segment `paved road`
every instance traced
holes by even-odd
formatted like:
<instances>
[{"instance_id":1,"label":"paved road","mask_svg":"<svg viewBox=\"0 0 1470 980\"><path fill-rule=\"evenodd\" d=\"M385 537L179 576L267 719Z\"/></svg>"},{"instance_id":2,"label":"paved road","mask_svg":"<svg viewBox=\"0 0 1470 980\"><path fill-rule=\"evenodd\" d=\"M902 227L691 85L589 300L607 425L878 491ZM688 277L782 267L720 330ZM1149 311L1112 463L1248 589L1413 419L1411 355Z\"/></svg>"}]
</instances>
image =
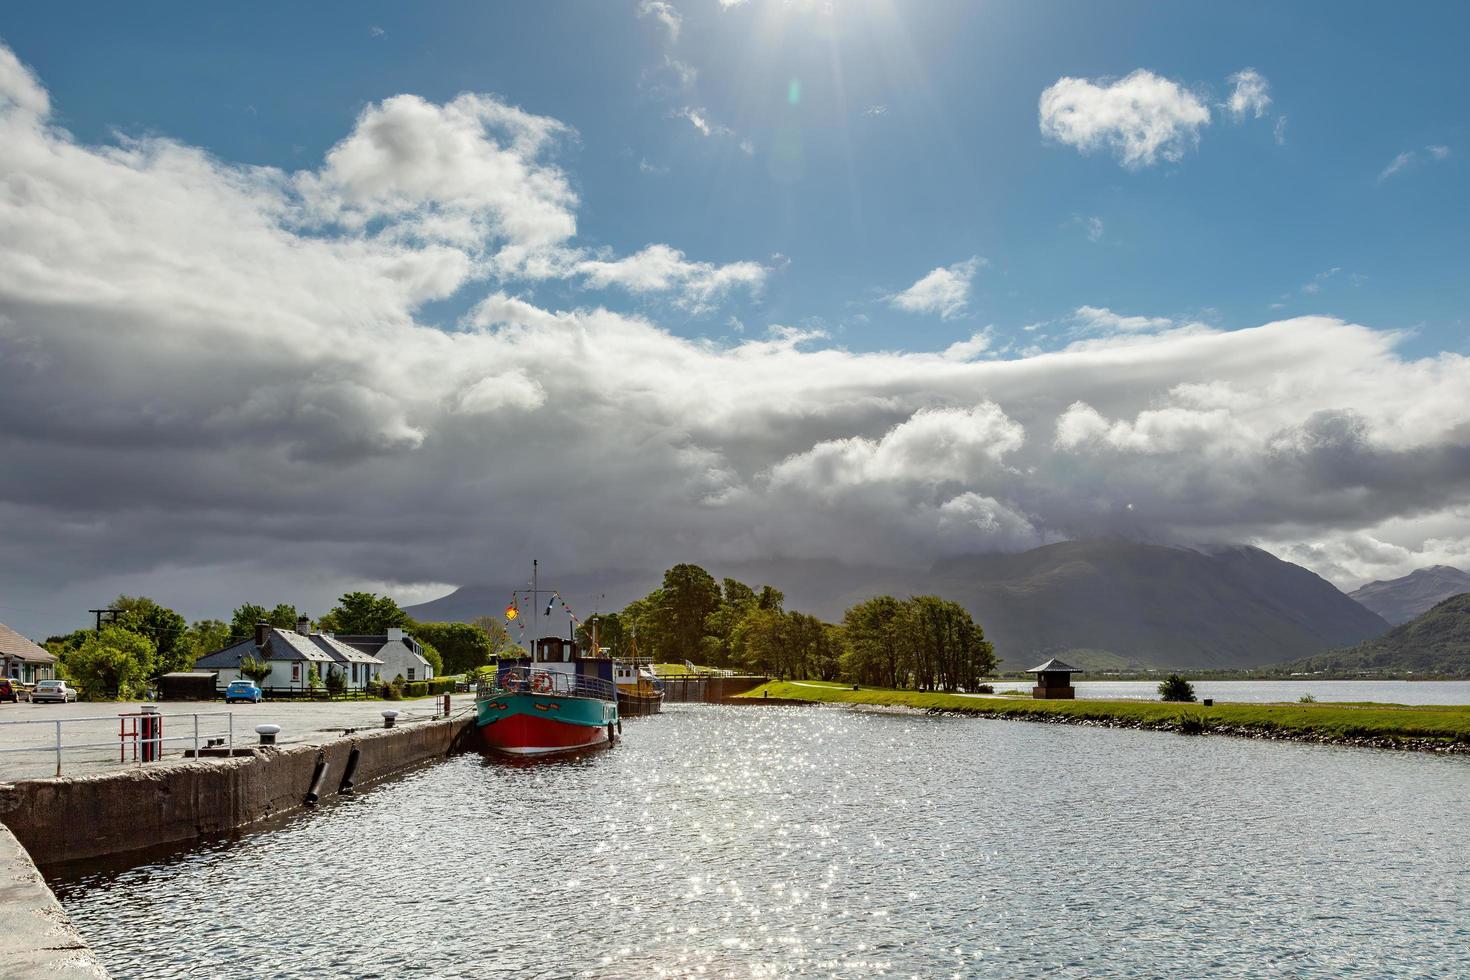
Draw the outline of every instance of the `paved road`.
<instances>
[{"instance_id":1,"label":"paved road","mask_svg":"<svg viewBox=\"0 0 1470 980\"><path fill-rule=\"evenodd\" d=\"M75 775L96 773L133 765L131 746L125 762L119 763L119 714L139 711L139 703L5 704L0 704L0 782L51 776L56 772L56 721L61 719L63 746L94 746L62 749L62 775ZM341 734L344 729L381 727L383 710L390 708L400 711L399 725L432 718L441 703L439 697L402 701L352 701L330 702L287 701L226 705L221 702L161 703L165 738L188 737L165 745L164 760L180 758L193 744L194 720L191 715L197 712L201 738L225 733L232 722L236 744L256 743L255 726L267 722L281 725L280 743L315 742ZM473 706L473 695L463 694L451 698L454 714ZM7 724L12 721L43 722L35 724ZM20 748L38 750L21 752L2 751Z\"/></svg>"}]
</instances>

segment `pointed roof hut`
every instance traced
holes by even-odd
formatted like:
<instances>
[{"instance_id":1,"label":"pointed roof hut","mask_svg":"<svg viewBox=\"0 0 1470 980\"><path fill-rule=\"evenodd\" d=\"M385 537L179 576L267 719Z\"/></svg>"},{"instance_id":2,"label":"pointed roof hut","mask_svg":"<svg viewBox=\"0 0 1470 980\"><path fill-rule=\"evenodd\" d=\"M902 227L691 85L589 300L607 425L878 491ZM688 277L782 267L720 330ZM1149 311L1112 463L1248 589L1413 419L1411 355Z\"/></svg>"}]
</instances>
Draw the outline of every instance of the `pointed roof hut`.
<instances>
[{"instance_id":1,"label":"pointed roof hut","mask_svg":"<svg viewBox=\"0 0 1470 980\"><path fill-rule=\"evenodd\" d=\"M1075 699L1075 689L1072 685L1071 674L1083 672L1081 668L1077 668L1067 664L1058 658L1053 658L1027 671L1036 674L1036 686L1033 687L1032 696L1037 699Z\"/></svg>"}]
</instances>

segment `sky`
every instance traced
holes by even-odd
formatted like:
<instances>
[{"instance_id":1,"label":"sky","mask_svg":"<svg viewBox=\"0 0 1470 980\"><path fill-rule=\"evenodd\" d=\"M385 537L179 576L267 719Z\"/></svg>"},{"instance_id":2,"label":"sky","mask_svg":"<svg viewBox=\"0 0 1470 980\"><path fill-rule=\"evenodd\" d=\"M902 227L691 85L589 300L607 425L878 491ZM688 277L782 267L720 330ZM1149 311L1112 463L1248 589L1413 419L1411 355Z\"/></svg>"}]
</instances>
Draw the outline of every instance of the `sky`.
<instances>
[{"instance_id":1,"label":"sky","mask_svg":"<svg viewBox=\"0 0 1470 980\"><path fill-rule=\"evenodd\" d=\"M937 558L1103 534L1191 546L1255 543L1348 587L1440 562L1470 567L1470 288L1465 167L1470 84L1459 62L1470 13L1463 5L1108 4L759 0L636 0L529 4L28 5L0 11L0 620L34 636L73 627L118 592L150 594L192 616L222 615L244 600L324 611L342 590L368 587L414 602L530 564L580 573L792 557L922 569Z\"/></svg>"}]
</instances>

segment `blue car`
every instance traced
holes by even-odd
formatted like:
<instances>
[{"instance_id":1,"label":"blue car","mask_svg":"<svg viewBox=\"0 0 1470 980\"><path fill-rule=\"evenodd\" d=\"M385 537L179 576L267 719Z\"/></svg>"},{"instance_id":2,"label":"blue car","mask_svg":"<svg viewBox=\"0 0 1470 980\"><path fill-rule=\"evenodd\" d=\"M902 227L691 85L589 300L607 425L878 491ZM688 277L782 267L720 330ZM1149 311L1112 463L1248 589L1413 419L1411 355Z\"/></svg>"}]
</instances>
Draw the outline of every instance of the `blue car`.
<instances>
[{"instance_id":1,"label":"blue car","mask_svg":"<svg viewBox=\"0 0 1470 980\"><path fill-rule=\"evenodd\" d=\"M225 698L227 703L242 701L253 703L259 703L263 698L263 692L253 681L246 679L232 681L226 689Z\"/></svg>"}]
</instances>

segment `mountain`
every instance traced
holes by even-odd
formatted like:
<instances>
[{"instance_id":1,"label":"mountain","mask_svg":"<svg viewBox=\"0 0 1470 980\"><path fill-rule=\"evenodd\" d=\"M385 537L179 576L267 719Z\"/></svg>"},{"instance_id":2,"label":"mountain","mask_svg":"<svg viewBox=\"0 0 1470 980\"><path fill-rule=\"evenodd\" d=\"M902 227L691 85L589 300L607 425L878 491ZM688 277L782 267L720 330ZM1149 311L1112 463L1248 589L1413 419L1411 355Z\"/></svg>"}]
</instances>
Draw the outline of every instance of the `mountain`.
<instances>
[{"instance_id":1,"label":"mountain","mask_svg":"<svg viewBox=\"0 0 1470 980\"><path fill-rule=\"evenodd\" d=\"M1211 552L1109 540L1061 542L1017 554L980 555L946 560L927 570L905 570L809 560L750 562L708 567L715 577L731 576L754 586L768 583L786 592L786 606L836 622L850 605L876 594L910 595L932 593L961 602L984 628L1007 669L1023 669L1056 654L1087 668L1172 667L1230 668L1256 666L1314 655L1385 633L1390 625L1313 573L1255 548L1227 548ZM543 569L542 586L558 588L579 615L618 608L658 586L662 574L629 572L560 576ZM499 615L520 583L469 587L405 610L417 620L467 621L479 615ZM557 617L555 631L565 628L565 620Z\"/></svg>"},{"instance_id":2,"label":"mountain","mask_svg":"<svg viewBox=\"0 0 1470 980\"><path fill-rule=\"evenodd\" d=\"M973 556L948 560L934 567L928 589L961 602L983 626L1007 669L1023 669L1054 654L1089 668L1184 667L1223 669L1262 665L1313 654L1381 634L1389 624L1315 574L1255 548L1233 547L1212 552L1111 540L1061 542L1017 554Z\"/></svg>"},{"instance_id":3,"label":"mountain","mask_svg":"<svg viewBox=\"0 0 1470 980\"><path fill-rule=\"evenodd\" d=\"M1463 677L1470 676L1470 594L1460 594L1444 600L1410 621L1397 626L1384 635L1348 648L1292 662L1283 668L1292 672L1367 673L1408 673Z\"/></svg>"},{"instance_id":4,"label":"mountain","mask_svg":"<svg viewBox=\"0 0 1470 980\"><path fill-rule=\"evenodd\" d=\"M1437 565L1415 571L1403 577L1387 581L1375 581L1350 593L1351 597L1395 625L1408 622L1450 596L1470 592L1470 573L1445 565Z\"/></svg>"}]
</instances>

